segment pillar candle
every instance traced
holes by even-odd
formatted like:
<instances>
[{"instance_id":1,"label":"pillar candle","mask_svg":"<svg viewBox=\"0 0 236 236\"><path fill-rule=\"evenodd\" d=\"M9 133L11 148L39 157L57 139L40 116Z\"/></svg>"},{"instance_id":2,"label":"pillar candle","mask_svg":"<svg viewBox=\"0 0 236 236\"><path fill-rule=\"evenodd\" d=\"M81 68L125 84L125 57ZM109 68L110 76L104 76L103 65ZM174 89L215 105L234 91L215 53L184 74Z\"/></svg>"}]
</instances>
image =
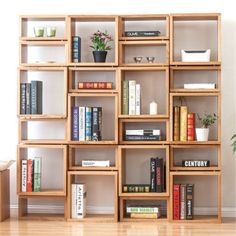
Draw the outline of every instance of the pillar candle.
<instances>
[{"instance_id":1,"label":"pillar candle","mask_svg":"<svg viewBox=\"0 0 236 236\"><path fill-rule=\"evenodd\" d=\"M157 103L155 102L151 102L150 105L150 115L157 115Z\"/></svg>"}]
</instances>

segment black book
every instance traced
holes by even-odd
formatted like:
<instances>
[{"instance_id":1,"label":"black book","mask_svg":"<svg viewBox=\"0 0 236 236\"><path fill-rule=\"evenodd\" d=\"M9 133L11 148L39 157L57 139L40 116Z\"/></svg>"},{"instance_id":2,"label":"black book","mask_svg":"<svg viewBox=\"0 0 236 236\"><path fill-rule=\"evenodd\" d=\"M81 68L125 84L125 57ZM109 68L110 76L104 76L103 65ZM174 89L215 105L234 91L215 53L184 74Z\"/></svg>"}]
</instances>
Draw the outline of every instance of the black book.
<instances>
[{"instance_id":1,"label":"black book","mask_svg":"<svg viewBox=\"0 0 236 236\"><path fill-rule=\"evenodd\" d=\"M194 185L192 184L187 184L186 189L186 219L191 219L189 220L193 219L193 189Z\"/></svg>"},{"instance_id":2,"label":"black book","mask_svg":"<svg viewBox=\"0 0 236 236\"><path fill-rule=\"evenodd\" d=\"M210 165L210 161L208 160L183 160L182 163L182 167L209 167Z\"/></svg>"},{"instance_id":3,"label":"black book","mask_svg":"<svg viewBox=\"0 0 236 236\"><path fill-rule=\"evenodd\" d=\"M160 35L160 31L126 31L125 33L125 37L149 37L158 36Z\"/></svg>"},{"instance_id":4,"label":"black book","mask_svg":"<svg viewBox=\"0 0 236 236\"><path fill-rule=\"evenodd\" d=\"M156 158L151 158L150 161L150 188L151 192L156 192Z\"/></svg>"},{"instance_id":5,"label":"black book","mask_svg":"<svg viewBox=\"0 0 236 236\"><path fill-rule=\"evenodd\" d=\"M93 120L92 129L92 140L95 141L100 141L101 139L101 130L102 126L101 128L102 122L102 107L92 107L92 122Z\"/></svg>"},{"instance_id":6,"label":"black book","mask_svg":"<svg viewBox=\"0 0 236 236\"><path fill-rule=\"evenodd\" d=\"M26 83L21 83L20 86L20 114L26 114Z\"/></svg>"},{"instance_id":7,"label":"black book","mask_svg":"<svg viewBox=\"0 0 236 236\"><path fill-rule=\"evenodd\" d=\"M163 192L164 187L163 184L164 179L162 178L164 177L163 174L164 169L163 166L163 159L157 157L156 160L156 192Z\"/></svg>"},{"instance_id":8,"label":"black book","mask_svg":"<svg viewBox=\"0 0 236 236\"><path fill-rule=\"evenodd\" d=\"M126 141L146 141L144 140L151 141L160 141L161 139L160 135L147 135L149 136L145 135L126 135L125 138Z\"/></svg>"},{"instance_id":9,"label":"black book","mask_svg":"<svg viewBox=\"0 0 236 236\"><path fill-rule=\"evenodd\" d=\"M42 114L42 81L31 81L31 114Z\"/></svg>"},{"instance_id":10,"label":"black book","mask_svg":"<svg viewBox=\"0 0 236 236\"><path fill-rule=\"evenodd\" d=\"M26 114L31 114L31 85L30 83L26 83Z\"/></svg>"}]
</instances>

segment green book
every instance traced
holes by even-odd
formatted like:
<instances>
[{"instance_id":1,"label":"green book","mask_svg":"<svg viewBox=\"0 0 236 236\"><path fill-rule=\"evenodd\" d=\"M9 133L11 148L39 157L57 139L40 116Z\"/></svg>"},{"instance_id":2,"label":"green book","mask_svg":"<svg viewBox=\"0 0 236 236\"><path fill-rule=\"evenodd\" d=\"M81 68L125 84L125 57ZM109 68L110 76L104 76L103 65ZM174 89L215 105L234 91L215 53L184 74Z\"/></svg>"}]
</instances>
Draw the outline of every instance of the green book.
<instances>
[{"instance_id":1,"label":"green book","mask_svg":"<svg viewBox=\"0 0 236 236\"><path fill-rule=\"evenodd\" d=\"M122 114L124 115L128 115L129 113L129 106L128 108L129 104L128 106L129 102L129 82L124 80L123 82L122 80L122 89L123 93L121 94L123 94L122 105Z\"/></svg>"},{"instance_id":2,"label":"green book","mask_svg":"<svg viewBox=\"0 0 236 236\"><path fill-rule=\"evenodd\" d=\"M35 157L34 160L34 180L33 178L34 186L33 184L34 188L33 191L36 192L40 192L41 190L41 176L42 164L41 157Z\"/></svg>"}]
</instances>

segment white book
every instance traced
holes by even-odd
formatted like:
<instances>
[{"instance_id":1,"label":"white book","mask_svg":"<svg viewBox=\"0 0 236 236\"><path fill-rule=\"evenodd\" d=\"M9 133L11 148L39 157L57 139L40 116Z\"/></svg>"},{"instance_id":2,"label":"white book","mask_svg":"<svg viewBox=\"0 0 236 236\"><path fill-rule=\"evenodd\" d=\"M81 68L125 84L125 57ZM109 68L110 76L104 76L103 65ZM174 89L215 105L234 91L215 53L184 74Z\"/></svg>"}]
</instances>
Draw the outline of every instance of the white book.
<instances>
[{"instance_id":1,"label":"white book","mask_svg":"<svg viewBox=\"0 0 236 236\"><path fill-rule=\"evenodd\" d=\"M82 160L82 166L85 167L109 167L110 165L110 160Z\"/></svg>"},{"instance_id":2,"label":"white book","mask_svg":"<svg viewBox=\"0 0 236 236\"><path fill-rule=\"evenodd\" d=\"M215 83L190 83L188 84L184 84L184 89L215 89L216 85L215 87Z\"/></svg>"},{"instance_id":3,"label":"white book","mask_svg":"<svg viewBox=\"0 0 236 236\"><path fill-rule=\"evenodd\" d=\"M133 80L129 80L129 115L135 115L136 113L135 108L136 110L136 97L135 99L136 95L136 81Z\"/></svg>"},{"instance_id":4,"label":"white book","mask_svg":"<svg viewBox=\"0 0 236 236\"><path fill-rule=\"evenodd\" d=\"M79 107L79 141L85 141L85 124L86 126L85 117L85 107Z\"/></svg>"},{"instance_id":5,"label":"white book","mask_svg":"<svg viewBox=\"0 0 236 236\"><path fill-rule=\"evenodd\" d=\"M23 192L27 192L27 160L22 160L22 174L21 178L22 176L21 185L21 191Z\"/></svg>"},{"instance_id":6,"label":"white book","mask_svg":"<svg viewBox=\"0 0 236 236\"><path fill-rule=\"evenodd\" d=\"M78 218L76 211L77 209L76 203L77 197L76 191L77 189L77 184L71 184L71 218L74 219Z\"/></svg>"},{"instance_id":7,"label":"white book","mask_svg":"<svg viewBox=\"0 0 236 236\"><path fill-rule=\"evenodd\" d=\"M161 133L159 129L149 130L145 130L141 129L143 130L126 130L126 135L160 135Z\"/></svg>"},{"instance_id":8,"label":"white book","mask_svg":"<svg viewBox=\"0 0 236 236\"><path fill-rule=\"evenodd\" d=\"M84 218L84 217L86 214L86 189L85 184L77 184L76 187L77 187L76 190L76 210L77 218Z\"/></svg>"},{"instance_id":9,"label":"white book","mask_svg":"<svg viewBox=\"0 0 236 236\"><path fill-rule=\"evenodd\" d=\"M140 84L136 84L136 107L135 111L136 115L140 115L140 107L141 101L140 103L141 98L141 94L139 93L141 93L141 89Z\"/></svg>"}]
</instances>

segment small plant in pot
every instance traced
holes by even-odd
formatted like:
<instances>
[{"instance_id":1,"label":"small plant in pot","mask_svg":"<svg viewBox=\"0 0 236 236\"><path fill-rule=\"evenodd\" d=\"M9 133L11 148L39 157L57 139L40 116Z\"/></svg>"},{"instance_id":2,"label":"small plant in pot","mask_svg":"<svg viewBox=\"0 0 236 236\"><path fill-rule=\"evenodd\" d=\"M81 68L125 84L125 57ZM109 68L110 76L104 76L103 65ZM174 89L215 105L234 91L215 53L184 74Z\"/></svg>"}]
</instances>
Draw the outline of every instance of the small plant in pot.
<instances>
[{"instance_id":1,"label":"small plant in pot","mask_svg":"<svg viewBox=\"0 0 236 236\"><path fill-rule=\"evenodd\" d=\"M107 31L103 32L100 32L99 30L93 34L91 38L92 44L90 47L94 50L93 53L94 61L97 62L105 62L106 60L107 51L110 50L111 50L111 46L108 45L109 42L113 41L112 36L107 33Z\"/></svg>"},{"instance_id":2,"label":"small plant in pot","mask_svg":"<svg viewBox=\"0 0 236 236\"><path fill-rule=\"evenodd\" d=\"M212 114L204 114L203 117L200 117L198 113L197 115L198 119L200 122L202 126L201 128L196 128L196 133L197 141L208 141L209 133L209 127L215 123L217 119L217 118L216 114L210 115Z\"/></svg>"}]
</instances>

